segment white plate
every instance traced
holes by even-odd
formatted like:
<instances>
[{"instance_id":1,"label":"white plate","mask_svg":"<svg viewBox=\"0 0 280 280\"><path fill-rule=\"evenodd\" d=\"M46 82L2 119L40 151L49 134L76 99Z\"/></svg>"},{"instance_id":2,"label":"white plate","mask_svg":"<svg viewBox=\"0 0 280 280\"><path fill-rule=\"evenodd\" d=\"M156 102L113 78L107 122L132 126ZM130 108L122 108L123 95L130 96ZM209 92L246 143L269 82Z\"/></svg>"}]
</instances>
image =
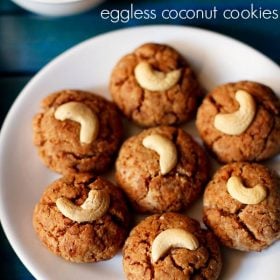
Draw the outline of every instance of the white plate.
<instances>
[{"instance_id":1,"label":"white plate","mask_svg":"<svg viewBox=\"0 0 280 280\"><path fill-rule=\"evenodd\" d=\"M67 88L74 88L94 91L110 98L108 91L108 83L111 70L121 56L131 51L141 44L150 41L169 44L175 47L190 61L204 86L209 90L221 83L246 79L262 82L272 87L276 92L280 93L280 68L273 62L258 52L245 45L227 37L211 32L194 28L170 26L150 26L123 30L106 34L87 41L66 52L49 64L34 77L20 94L10 111L2 128L0 143L0 216L4 230L9 240L20 259L37 279L124 279L120 253L110 261L93 264L75 264L69 263L51 253L40 243L33 230L31 221L33 208L39 199L45 187L57 176L46 168L39 159L32 143L32 135L31 122L33 116L39 109L39 103L42 98L54 91ZM260 279L279 280L280 241L261 253L245 253L224 249L224 266L221 279L240 279L253 280ZM197 203L188 212L191 217L201 218L201 203ZM267 164L280 171L280 160L279 156ZM188 128L194 136L198 136L191 123Z\"/></svg>"}]
</instances>

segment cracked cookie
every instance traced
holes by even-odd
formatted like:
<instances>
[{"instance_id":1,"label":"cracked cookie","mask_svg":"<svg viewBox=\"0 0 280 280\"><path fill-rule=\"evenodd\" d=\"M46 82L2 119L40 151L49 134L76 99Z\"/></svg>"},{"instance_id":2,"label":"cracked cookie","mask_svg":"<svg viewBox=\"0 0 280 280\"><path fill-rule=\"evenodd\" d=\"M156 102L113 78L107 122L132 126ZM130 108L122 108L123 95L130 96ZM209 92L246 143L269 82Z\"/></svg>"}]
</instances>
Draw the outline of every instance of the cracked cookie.
<instances>
[{"instance_id":1,"label":"cracked cookie","mask_svg":"<svg viewBox=\"0 0 280 280\"><path fill-rule=\"evenodd\" d=\"M34 209L33 218L33 226L39 238L46 247L55 254L69 261L78 263L85 262L95 262L112 258L118 251L121 247L128 233L129 214L123 194L121 190L108 181L99 177L95 177L88 175L76 175L64 176L52 183L45 191L39 202Z\"/></svg>"},{"instance_id":2,"label":"cracked cookie","mask_svg":"<svg viewBox=\"0 0 280 280\"><path fill-rule=\"evenodd\" d=\"M122 136L122 123L116 107L114 104L95 94L78 90L63 90L47 96L42 102L42 107L43 111L37 114L33 120L33 139L41 158L46 165L53 170L60 173L65 174L72 172L79 172L83 173L90 172L102 172L106 170L112 162L113 158L119 147Z\"/></svg>"},{"instance_id":3,"label":"cracked cookie","mask_svg":"<svg viewBox=\"0 0 280 280\"><path fill-rule=\"evenodd\" d=\"M204 223L213 230L215 234L225 246L244 251L259 251L267 247L275 241L280 238L280 200L279 177L273 172L266 167L255 163L231 163L220 168L206 187L203 200L204 212Z\"/></svg>"},{"instance_id":4,"label":"cracked cookie","mask_svg":"<svg viewBox=\"0 0 280 280\"><path fill-rule=\"evenodd\" d=\"M180 128L164 126L147 129L136 135L126 140L120 150L116 163L116 180L125 192L132 203L132 206L139 212L144 212L157 213L167 211L179 211L189 206L200 194L208 177L208 163L206 155L203 149L194 141L190 135Z\"/></svg>"},{"instance_id":5,"label":"cracked cookie","mask_svg":"<svg viewBox=\"0 0 280 280\"><path fill-rule=\"evenodd\" d=\"M206 145L220 161L225 163L239 161L260 161L273 156L280 152L280 103L278 98L270 88L264 85L255 82L247 81L243 81L235 83L230 83L219 86L206 96L198 110L196 124L201 137Z\"/></svg>"},{"instance_id":6,"label":"cracked cookie","mask_svg":"<svg viewBox=\"0 0 280 280\"><path fill-rule=\"evenodd\" d=\"M110 82L110 90L114 101L126 117L131 119L139 125L146 127L161 125L169 125L183 123L191 118L196 110L198 100L202 95L202 90L193 71L185 60L176 50L169 46L160 44L148 43L139 47L132 53L125 56L117 63L112 72Z\"/></svg>"},{"instance_id":7,"label":"cracked cookie","mask_svg":"<svg viewBox=\"0 0 280 280\"><path fill-rule=\"evenodd\" d=\"M125 243L123 250L123 265L124 271L128 280L153 279L167 280L172 279L209 279L207 280L217 279L221 270L222 263L219 245L214 236L210 231L201 229L198 222L186 216L174 213L166 213L161 215L158 214L150 216L138 224L131 232ZM193 241L195 246L191 247Z\"/></svg>"}]
</instances>

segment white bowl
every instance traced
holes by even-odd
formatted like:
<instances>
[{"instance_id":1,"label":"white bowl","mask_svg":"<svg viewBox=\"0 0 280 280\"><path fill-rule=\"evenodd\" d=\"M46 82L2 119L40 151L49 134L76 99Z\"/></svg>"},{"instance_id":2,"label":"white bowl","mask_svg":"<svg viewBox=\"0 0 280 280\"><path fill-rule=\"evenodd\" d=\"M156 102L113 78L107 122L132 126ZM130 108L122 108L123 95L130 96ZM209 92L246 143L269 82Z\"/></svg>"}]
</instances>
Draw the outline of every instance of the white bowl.
<instances>
[{"instance_id":1,"label":"white bowl","mask_svg":"<svg viewBox=\"0 0 280 280\"><path fill-rule=\"evenodd\" d=\"M76 14L88 10L104 1L102 0L11 0L20 6L25 9L38 14L49 16L64 16Z\"/></svg>"}]
</instances>

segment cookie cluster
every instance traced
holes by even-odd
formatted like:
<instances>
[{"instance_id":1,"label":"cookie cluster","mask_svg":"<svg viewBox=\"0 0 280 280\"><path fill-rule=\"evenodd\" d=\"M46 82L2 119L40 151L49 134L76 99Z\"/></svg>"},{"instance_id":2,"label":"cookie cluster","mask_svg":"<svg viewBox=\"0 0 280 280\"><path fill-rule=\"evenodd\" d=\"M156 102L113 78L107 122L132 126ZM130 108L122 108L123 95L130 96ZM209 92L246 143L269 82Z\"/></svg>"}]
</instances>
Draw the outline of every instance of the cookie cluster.
<instances>
[{"instance_id":1,"label":"cookie cluster","mask_svg":"<svg viewBox=\"0 0 280 280\"><path fill-rule=\"evenodd\" d=\"M271 89L264 85L249 80L219 86L205 96L201 86L189 64L175 49L166 45L150 43L141 46L132 53L121 58L112 71L109 85L114 104L93 93L77 90L64 90L47 96L42 103L42 111L33 118L34 143L44 164L52 170L63 175L46 189L33 214L33 225L41 241L54 253L72 262L95 262L112 258L123 245L123 267L127 279L218 279L221 270L222 262L218 241L233 249L248 251L260 251L280 238L280 200L279 177L275 172L256 162L272 157L280 152L280 101ZM208 152L221 163L225 164L210 179L211 167L207 153L190 134L178 126L192 119L196 115L197 130ZM203 220L208 229L202 229L197 221L179 213L185 210L203 194ZM122 116L144 128L141 132L123 140ZM116 169L115 175L117 186L100 176L110 168L114 161ZM144 219L130 231L131 212L151 215Z\"/></svg>"}]
</instances>

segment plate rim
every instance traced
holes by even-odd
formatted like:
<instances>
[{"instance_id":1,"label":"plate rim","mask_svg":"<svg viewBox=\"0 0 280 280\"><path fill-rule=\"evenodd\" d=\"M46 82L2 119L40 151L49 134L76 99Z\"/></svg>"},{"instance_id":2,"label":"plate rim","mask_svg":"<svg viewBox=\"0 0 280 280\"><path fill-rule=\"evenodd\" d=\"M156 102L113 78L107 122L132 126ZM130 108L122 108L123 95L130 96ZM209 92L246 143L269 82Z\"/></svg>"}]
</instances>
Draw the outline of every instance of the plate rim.
<instances>
[{"instance_id":1,"label":"plate rim","mask_svg":"<svg viewBox=\"0 0 280 280\"><path fill-rule=\"evenodd\" d=\"M167 29L181 29L186 31L191 30L217 37L240 46L240 47L244 48L272 64L280 71L280 66L274 61L260 51L249 45L248 44L231 37L214 31L199 27L179 25L157 24L153 24L151 25L144 25L122 28L107 32L94 36L82 41L67 49L52 59L37 72L22 89L10 107L3 121L0 131L0 155L4 147L4 139L9 127L12 122L12 118L18 107L20 106L21 102L28 93L29 89L33 87L37 82L50 68L54 67L73 53L79 49L94 43L99 40L103 40L110 36L128 32L136 32L143 29L157 29L158 33L162 29L166 30ZM2 203L0 203L0 222L4 233L10 245L17 256L28 271L37 279L42 279L42 277L31 263L25 260L24 254L16 245L14 234L9 227L8 217L4 215L5 211ZM2 162L0 156L0 194L5 186L2 186ZM0 197L0 202L3 199Z\"/></svg>"}]
</instances>

